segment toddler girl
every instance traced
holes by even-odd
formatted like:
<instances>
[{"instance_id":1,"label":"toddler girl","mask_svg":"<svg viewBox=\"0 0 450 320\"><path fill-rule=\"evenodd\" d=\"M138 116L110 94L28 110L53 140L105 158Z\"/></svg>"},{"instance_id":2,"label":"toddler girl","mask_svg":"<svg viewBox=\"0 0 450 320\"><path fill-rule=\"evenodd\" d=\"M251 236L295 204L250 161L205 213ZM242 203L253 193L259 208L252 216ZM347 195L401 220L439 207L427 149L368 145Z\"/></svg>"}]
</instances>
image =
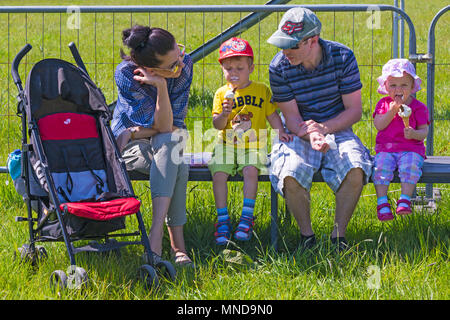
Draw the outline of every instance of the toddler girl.
<instances>
[{"instance_id":1,"label":"toddler girl","mask_svg":"<svg viewBox=\"0 0 450 320\"><path fill-rule=\"evenodd\" d=\"M384 221L394 219L387 196L388 188L393 178L394 169L398 169L401 186L401 195L397 203L396 213L402 215L411 214L411 196L422 173L422 168L425 157L424 141L428 132L429 117L426 105L416 99L411 95L420 90L421 79L416 75L414 66L406 59L391 59L383 66L382 74L377 80L379 84L378 92L387 96L381 99L377 104L373 114L375 127L378 131L375 148L376 153L373 174L373 179L377 196L377 215L379 220Z\"/></svg>"}]
</instances>

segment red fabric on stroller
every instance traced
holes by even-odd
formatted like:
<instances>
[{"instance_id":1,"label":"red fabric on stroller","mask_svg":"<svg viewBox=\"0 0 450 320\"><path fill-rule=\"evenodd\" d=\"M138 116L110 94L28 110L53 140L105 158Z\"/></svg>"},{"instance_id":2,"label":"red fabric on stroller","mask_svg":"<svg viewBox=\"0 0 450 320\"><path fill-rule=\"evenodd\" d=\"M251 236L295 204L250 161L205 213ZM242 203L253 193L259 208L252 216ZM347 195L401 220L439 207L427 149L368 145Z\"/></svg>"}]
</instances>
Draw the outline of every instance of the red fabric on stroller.
<instances>
[{"instance_id":1,"label":"red fabric on stroller","mask_svg":"<svg viewBox=\"0 0 450 320\"><path fill-rule=\"evenodd\" d=\"M111 219L136 213L139 210L141 202L135 198L130 197L128 198L119 198L108 201L94 202L78 202L64 203L60 205L60 208L63 212L66 206L69 213L79 217L100 221L106 221Z\"/></svg>"},{"instance_id":2,"label":"red fabric on stroller","mask_svg":"<svg viewBox=\"0 0 450 320\"><path fill-rule=\"evenodd\" d=\"M111 198L111 195L103 196L109 192L101 193L107 190L105 166L102 154L102 148L97 129L96 120L92 115L76 113L56 113L42 117L38 122L41 137L53 170L52 174L55 184L60 195L60 200L65 199L64 203L60 204L60 209L76 216L93 220L104 221L136 213L140 207L140 201L133 197L118 198ZM101 201L96 198L101 197Z\"/></svg>"},{"instance_id":3,"label":"red fabric on stroller","mask_svg":"<svg viewBox=\"0 0 450 320\"><path fill-rule=\"evenodd\" d=\"M53 140L73 140L80 139L97 138L99 137L96 126L96 120L91 115L68 113L57 113L39 119L38 124L42 141Z\"/></svg>"}]
</instances>

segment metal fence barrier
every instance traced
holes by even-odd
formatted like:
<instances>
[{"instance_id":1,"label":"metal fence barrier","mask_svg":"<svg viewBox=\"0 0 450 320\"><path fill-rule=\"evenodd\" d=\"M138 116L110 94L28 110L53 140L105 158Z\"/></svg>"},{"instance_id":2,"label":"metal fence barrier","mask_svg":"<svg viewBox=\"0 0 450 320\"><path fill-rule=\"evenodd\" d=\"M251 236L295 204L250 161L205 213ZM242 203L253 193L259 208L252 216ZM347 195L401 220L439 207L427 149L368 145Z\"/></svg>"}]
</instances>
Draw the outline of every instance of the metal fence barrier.
<instances>
[{"instance_id":1,"label":"metal fence barrier","mask_svg":"<svg viewBox=\"0 0 450 320\"><path fill-rule=\"evenodd\" d=\"M426 154L429 155L434 155L434 132L436 119L435 118L435 74L436 58L435 31L438 20L448 11L450 10L450 5L440 10L435 16L432 21L430 25L428 33L427 50L427 57L428 61L427 66L427 106L429 109L431 122L429 128L428 137L427 135ZM432 184L427 184L426 189L426 194L427 198L432 198L433 192L433 188ZM443 62L438 65L450 67L450 63Z\"/></svg>"},{"instance_id":2,"label":"metal fence barrier","mask_svg":"<svg viewBox=\"0 0 450 320\"><path fill-rule=\"evenodd\" d=\"M123 28L139 23L166 28L186 44L195 64L191 103L202 106L202 110L188 114L187 124L199 119L206 122L211 120L210 107L213 91L224 82L218 63L216 51L221 42L233 36L240 35L253 38L252 46L255 52L256 80L268 82L268 66L277 49L264 42L276 28L282 13L297 5L240 5L236 6L61 6L54 7L44 6L29 7L7 6L0 7L0 37L6 40L0 51L0 113L2 120L0 126L7 127L8 136L0 148L0 161L5 162L7 153L20 144L18 122L15 118L15 93L9 73L11 62L16 52L28 41L36 50L24 62L21 73L25 75L32 65L41 59L53 57L71 60L66 44L75 41L89 71L110 102L116 99L116 90L113 76L115 67L120 61L118 53L121 46L120 33ZM415 63L428 62L427 101L432 117L434 113L434 41L434 29L438 19L449 9L442 9L432 22L428 39L428 54L423 55L416 53L416 31L410 18L402 9L389 5L304 5L317 13L323 22L322 37L344 43L354 50L359 64L363 83L364 116L357 130L367 132L361 139L373 151L375 130L366 131L367 126L373 128L371 115L376 101L376 79L386 58L392 58L393 48L385 45L385 52L376 52L382 42L374 35L377 19L394 19L380 14L384 12L401 17L409 29L408 57ZM433 154L434 131L433 122L427 141L427 154ZM343 16L347 27L353 26L348 33L335 28ZM89 32L80 33L80 27L88 28ZM383 28L393 24L386 23ZM354 17L358 13L363 17Z\"/></svg>"},{"instance_id":3,"label":"metal fence barrier","mask_svg":"<svg viewBox=\"0 0 450 320\"><path fill-rule=\"evenodd\" d=\"M188 49L195 63L192 103L203 104L203 111L188 114L187 123L200 119L204 122L211 120L210 107L213 91L224 82L222 77L215 52L221 42L232 36L241 35L254 38L252 43L255 53L255 79L264 82L268 82L268 64L278 50L265 41L276 28L282 13L296 5L266 5L248 6L90 6L70 7L66 6L54 7L45 6L27 7L0 7L0 37L5 40L5 46L0 49L0 85L2 89L0 97L0 115L6 119L9 135L6 142L8 149L1 152L0 161L4 161L5 153L19 143L17 121L13 121L15 114L15 93L9 75L10 63L15 54L27 41L35 48L25 60L22 72L26 73L34 63L41 59L53 57L71 60L70 55L65 45L71 41L75 42L93 79L104 92L109 103L116 99L116 90L113 76L115 67L120 61L118 53L121 46L120 33L122 29L136 23L147 24L166 28L187 45ZM360 66L365 88L365 115L362 122L371 125L371 113L376 97L375 77L386 59L379 56L392 57L392 47L387 46L386 52L377 52L385 40L380 40L373 34L377 27L377 19L392 19L392 16L381 16L382 12L395 13L403 18L409 29L409 57L416 56L416 33L410 17L401 9L388 5L307 5L306 7L323 16L323 26L322 37L344 43L354 50ZM374 129L361 139L372 149L374 143ZM351 26L350 32L343 32L336 28L344 19L347 28ZM393 23L383 23L383 28L389 28ZM90 32L80 32L80 25ZM366 49L367 54L358 54ZM194 22L198 26L192 31Z\"/></svg>"},{"instance_id":4,"label":"metal fence barrier","mask_svg":"<svg viewBox=\"0 0 450 320\"><path fill-rule=\"evenodd\" d=\"M93 79L103 91L110 103L115 97L114 69L120 61L118 53L121 46L120 35L121 30L136 23L145 24L166 28L187 45L188 51L195 62L194 73L200 72L201 76L194 79L191 93L195 104L200 105L201 111L188 115L187 123L200 119L210 121L211 97L207 98L218 86L223 84L223 78L217 62L217 54L213 55L221 43L230 37L239 35L252 37L252 45L255 53L256 77L258 81L268 82L268 65L277 50L264 42L277 27L281 14L296 5L264 5L262 6L120 6L40 7L0 7L0 37L7 39L6 44L0 50L0 113L2 117L0 127L7 127L8 136L0 146L0 161L5 162L8 152L20 146L20 132L19 121L14 121L16 105L14 88L9 73L11 62L15 54L25 43L30 42L38 51L24 61L25 67L22 71L25 75L32 65L42 59L52 57L71 60L64 43L75 42ZM430 27L427 54L417 54L416 49L416 35L414 26L409 16L402 10L394 6L386 5L307 5L306 7L319 14L328 14L327 19L320 17L323 24L322 37L344 43L354 51L359 64L364 88L364 117L356 130L367 131L367 124L373 127L371 117L376 99L375 94L377 85L375 80L387 58L392 58L395 48L386 46L382 61L375 61L375 30L377 15L386 12L400 16L409 28L408 58L414 63L427 62L427 102L432 118L434 114L435 42L434 30L437 21L450 7L445 8L437 14ZM351 20L347 15L345 24L352 24L352 33L336 32L337 13L351 13ZM64 14L68 15L67 25L80 26L80 17L89 22L89 27L93 27L92 33L80 33L79 27L69 32L63 26ZM272 243L276 247L276 239L277 195L272 193L271 197L272 227ZM363 19L369 31L360 41L365 48L361 48L358 37L361 30L358 26L361 21L354 18L357 12L366 14ZM375 132L371 128L362 139L365 144L373 149ZM433 122L427 141L427 154L433 154L434 131ZM193 32L188 31L191 22L202 25ZM369 60L364 60L358 51L369 51ZM111 52L102 47L109 36ZM215 14L220 14L212 19L214 27L210 27L206 20ZM17 24L16 15L22 15L24 25ZM0 172L7 172L6 167L0 167ZM183 25L182 31L177 29L177 25ZM243 18L242 13L251 13Z\"/></svg>"}]
</instances>

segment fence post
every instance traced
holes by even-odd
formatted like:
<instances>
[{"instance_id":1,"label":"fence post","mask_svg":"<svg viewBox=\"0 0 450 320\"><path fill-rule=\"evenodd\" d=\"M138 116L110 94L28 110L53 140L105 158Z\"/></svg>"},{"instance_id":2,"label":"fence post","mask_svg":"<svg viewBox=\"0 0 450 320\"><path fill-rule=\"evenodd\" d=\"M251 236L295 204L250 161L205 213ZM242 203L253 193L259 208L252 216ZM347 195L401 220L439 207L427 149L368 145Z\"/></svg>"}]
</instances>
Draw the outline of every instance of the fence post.
<instances>
[{"instance_id":1,"label":"fence post","mask_svg":"<svg viewBox=\"0 0 450 320\"><path fill-rule=\"evenodd\" d=\"M400 58L404 58L404 21L403 17L400 16L400 25L399 34L400 40L399 38L400 46ZM404 11L405 11L405 0L401 0L401 10Z\"/></svg>"},{"instance_id":2,"label":"fence post","mask_svg":"<svg viewBox=\"0 0 450 320\"><path fill-rule=\"evenodd\" d=\"M404 49L404 21L403 17L396 12L393 12L393 50L392 55L393 53L393 58L405 58ZM400 7L398 1L399 0L394 0L394 6L401 9L403 12L405 9L405 0L400 0ZM400 28L399 26L400 23Z\"/></svg>"},{"instance_id":3,"label":"fence post","mask_svg":"<svg viewBox=\"0 0 450 320\"><path fill-rule=\"evenodd\" d=\"M433 19L430 25L428 35L428 43L427 54L431 60L427 65L427 106L429 109L430 124L428 134L427 136L426 153L429 156L433 155L434 151L434 116L435 72L435 29L437 22L442 15L446 12L450 10L450 5L440 10ZM426 198L432 198L433 194L433 184L426 184Z\"/></svg>"},{"instance_id":4,"label":"fence post","mask_svg":"<svg viewBox=\"0 0 450 320\"><path fill-rule=\"evenodd\" d=\"M395 12L393 12L393 28L392 26L393 34L393 48L392 57L394 58L398 58L398 14ZM394 0L394 6L398 8L398 0Z\"/></svg>"}]
</instances>

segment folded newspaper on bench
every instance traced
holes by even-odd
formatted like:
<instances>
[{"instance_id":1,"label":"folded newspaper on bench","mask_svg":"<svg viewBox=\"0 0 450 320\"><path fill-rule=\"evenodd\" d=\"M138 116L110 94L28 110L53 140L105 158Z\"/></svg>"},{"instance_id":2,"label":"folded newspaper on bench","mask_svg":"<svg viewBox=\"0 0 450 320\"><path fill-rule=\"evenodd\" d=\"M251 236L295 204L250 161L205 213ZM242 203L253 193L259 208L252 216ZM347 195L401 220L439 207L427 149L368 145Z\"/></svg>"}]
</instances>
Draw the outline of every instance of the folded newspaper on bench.
<instances>
[{"instance_id":1,"label":"folded newspaper on bench","mask_svg":"<svg viewBox=\"0 0 450 320\"><path fill-rule=\"evenodd\" d=\"M208 163L211 159L212 155L212 152L201 152L197 153L185 153L184 156L184 161L192 167L207 167Z\"/></svg>"}]
</instances>

